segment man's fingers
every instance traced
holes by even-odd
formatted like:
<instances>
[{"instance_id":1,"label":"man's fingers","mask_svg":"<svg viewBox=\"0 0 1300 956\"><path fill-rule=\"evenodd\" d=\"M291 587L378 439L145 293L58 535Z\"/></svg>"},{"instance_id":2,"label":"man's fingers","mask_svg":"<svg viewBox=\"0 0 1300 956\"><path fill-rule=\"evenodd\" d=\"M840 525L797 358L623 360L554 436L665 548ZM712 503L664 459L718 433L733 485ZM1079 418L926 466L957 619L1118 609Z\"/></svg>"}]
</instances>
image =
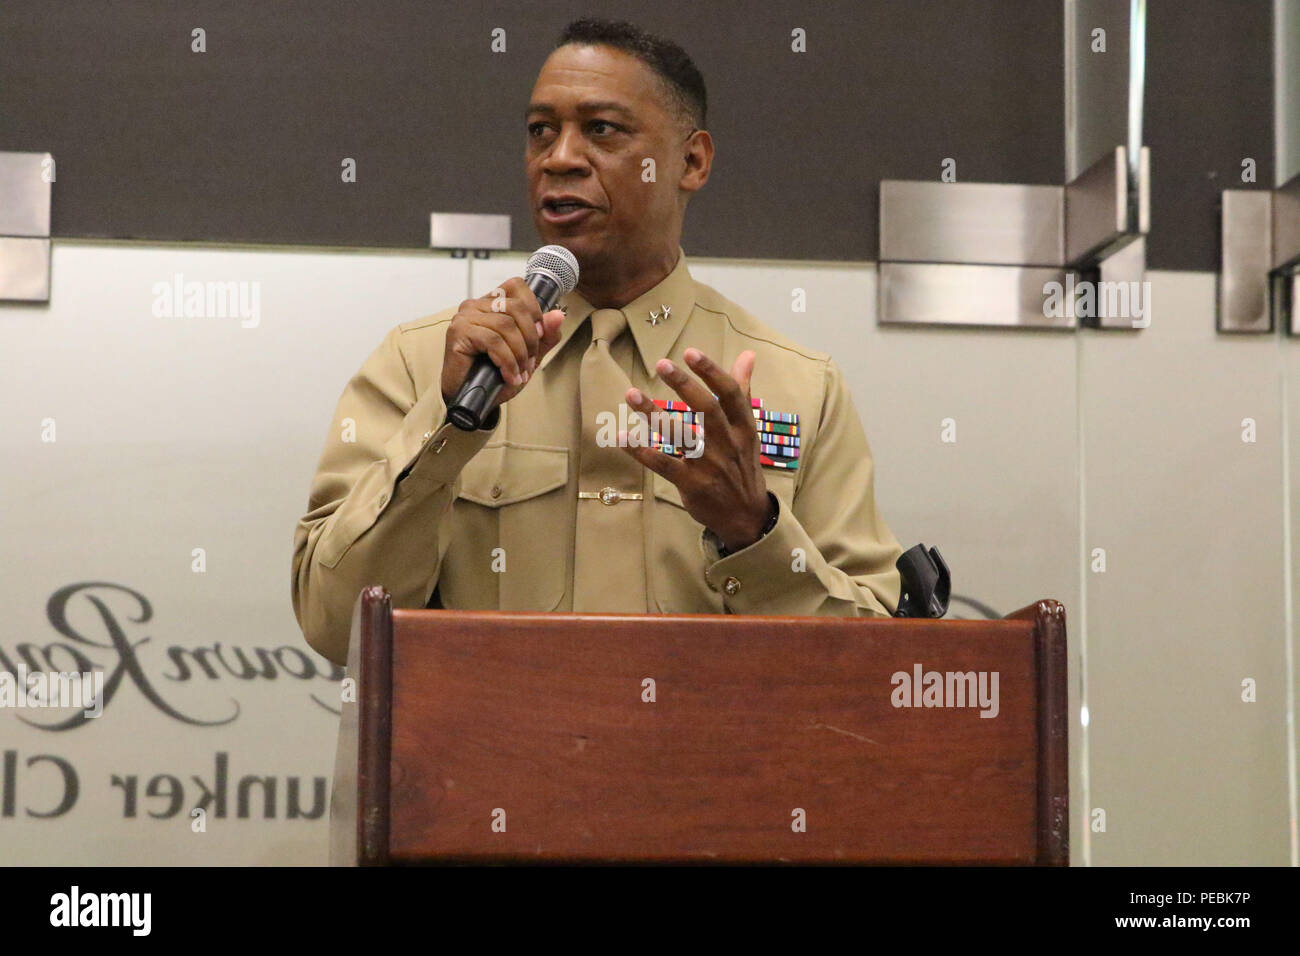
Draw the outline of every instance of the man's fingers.
<instances>
[{"instance_id":1,"label":"man's fingers","mask_svg":"<svg viewBox=\"0 0 1300 956\"><path fill-rule=\"evenodd\" d=\"M737 357L732 369L732 376L740 387L746 399L751 399L750 385L757 354L751 350L746 350Z\"/></svg>"},{"instance_id":2,"label":"man's fingers","mask_svg":"<svg viewBox=\"0 0 1300 956\"><path fill-rule=\"evenodd\" d=\"M502 338L513 353L518 368L522 371L527 371L530 363L530 351L518 324L517 317L510 311L498 312L491 313L488 327L494 331Z\"/></svg>"},{"instance_id":3,"label":"man's fingers","mask_svg":"<svg viewBox=\"0 0 1300 956\"><path fill-rule=\"evenodd\" d=\"M707 415L711 412L716 416L723 414L722 410L712 393L683 367L677 366L667 359L661 359L656 365L656 371L660 378L667 384L694 410Z\"/></svg>"},{"instance_id":4,"label":"man's fingers","mask_svg":"<svg viewBox=\"0 0 1300 956\"><path fill-rule=\"evenodd\" d=\"M691 369L698 375L717 397L719 403L728 420L735 425L752 423L752 416L747 395L735 378L728 374L716 363L697 349L689 348L684 351L684 356Z\"/></svg>"},{"instance_id":5,"label":"man's fingers","mask_svg":"<svg viewBox=\"0 0 1300 956\"><path fill-rule=\"evenodd\" d=\"M634 446L629 442L626 432L620 432L618 436L619 446L648 469L676 484L685 477L687 466L680 460L655 448L640 446Z\"/></svg>"},{"instance_id":6,"label":"man's fingers","mask_svg":"<svg viewBox=\"0 0 1300 956\"><path fill-rule=\"evenodd\" d=\"M619 445L649 469L677 484L686 476L688 467L685 462L656 448L643 445L633 446L627 432L620 432L618 436ZM634 387L627 389L624 397L629 409L648 418L644 434L647 441L653 441L650 435L651 427L655 422L654 413L663 411L638 389Z\"/></svg>"},{"instance_id":7,"label":"man's fingers","mask_svg":"<svg viewBox=\"0 0 1300 956\"><path fill-rule=\"evenodd\" d=\"M466 337L473 349L475 354L486 353L500 371L505 382L510 385L521 385L523 381L520 367L514 352L506 341L494 330L485 326L471 326L466 332Z\"/></svg>"},{"instance_id":8,"label":"man's fingers","mask_svg":"<svg viewBox=\"0 0 1300 956\"><path fill-rule=\"evenodd\" d=\"M536 309L516 300L509 300L507 310L507 314L514 320L515 326L523 339L528 358L536 356L540 340L536 328L536 324L533 313Z\"/></svg>"},{"instance_id":9,"label":"man's fingers","mask_svg":"<svg viewBox=\"0 0 1300 956\"><path fill-rule=\"evenodd\" d=\"M681 450L686 460L697 460L704 452L705 437L702 424L685 422L681 417L658 406L634 386L625 392L625 402L631 410L638 413L648 420L647 434L652 434L658 428L662 442L675 445Z\"/></svg>"},{"instance_id":10,"label":"man's fingers","mask_svg":"<svg viewBox=\"0 0 1300 956\"><path fill-rule=\"evenodd\" d=\"M511 303L518 303L531 319L536 319L541 315L540 304L535 295L522 277L514 276L501 283L500 288Z\"/></svg>"},{"instance_id":11,"label":"man's fingers","mask_svg":"<svg viewBox=\"0 0 1300 956\"><path fill-rule=\"evenodd\" d=\"M656 411L662 411L646 395L636 388L632 387L627 390L624 397L627 405L631 408L649 415Z\"/></svg>"},{"instance_id":12,"label":"man's fingers","mask_svg":"<svg viewBox=\"0 0 1300 956\"><path fill-rule=\"evenodd\" d=\"M558 308L544 314L540 323L541 327L538 356L538 365L549 351L558 344L560 337L560 328L566 316Z\"/></svg>"},{"instance_id":13,"label":"man's fingers","mask_svg":"<svg viewBox=\"0 0 1300 956\"><path fill-rule=\"evenodd\" d=\"M506 280L481 299L485 310L492 313L494 320L491 324L511 345L521 369L528 371L534 367L541 339L535 325L542 317L537 297L521 277L513 277Z\"/></svg>"}]
</instances>

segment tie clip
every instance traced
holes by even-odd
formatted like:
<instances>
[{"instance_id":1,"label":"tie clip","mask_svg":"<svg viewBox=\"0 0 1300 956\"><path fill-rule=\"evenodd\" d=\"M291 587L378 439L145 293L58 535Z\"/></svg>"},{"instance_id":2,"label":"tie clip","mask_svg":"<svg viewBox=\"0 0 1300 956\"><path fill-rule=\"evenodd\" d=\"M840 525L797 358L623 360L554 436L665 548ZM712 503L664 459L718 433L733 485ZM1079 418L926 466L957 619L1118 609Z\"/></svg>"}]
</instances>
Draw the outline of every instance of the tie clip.
<instances>
[{"instance_id":1,"label":"tie clip","mask_svg":"<svg viewBox=\"0 0 1300 956\"><path fill-rule=\"evenodd\" d=\"M578 499L599 499L603 504L612 505L623 499L629 499L640 500L644 498L642 493L621 492L611 487L606 487L597 492L583 491L578 492Z\"/></svg>"}]
</instances>

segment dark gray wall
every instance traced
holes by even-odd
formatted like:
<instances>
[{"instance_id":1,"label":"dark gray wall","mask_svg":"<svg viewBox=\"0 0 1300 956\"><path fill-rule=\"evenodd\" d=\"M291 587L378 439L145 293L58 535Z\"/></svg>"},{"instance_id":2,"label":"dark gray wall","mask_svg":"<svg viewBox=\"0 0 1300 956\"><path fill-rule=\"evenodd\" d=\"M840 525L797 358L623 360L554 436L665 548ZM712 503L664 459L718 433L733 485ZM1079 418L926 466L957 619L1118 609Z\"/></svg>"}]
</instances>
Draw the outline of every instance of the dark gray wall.
<instances>
[{"instance_id":1,"label":"dark gray wall","mask_svg":"<svg viewBox=\"0 0 1300 956\"><path fill-rule=\"evenodd\" d=\"M425 247L430 210L510 213L516 250L537 244L524 196L522 107L554 37L569 18L591 12L630 19L682 42L710 83L711 127L718 149L712 181L692 203L684 242L693 254L735 257L868 260L877 257L878 185L881 178L936 179L943 157L956 158L959 180L1059 184L1064 178L1062 7L1056 0L828 0L804 3L497 2L306 0L132 0L8 0L0 6L0 150L50 150L58 162L52 226L54 236ZM1219 193L1239 187L1242 156L1258 159L1260 189L1273 178L1271 4L1262 0L1150 0L1144 138L1152 151L1153 205L1147 263L1154 269L1216 269ZM197 25L207 29L208 53L191 54L189 33ZM359 182L340 182L340 160L357 158ZM805 28L809 53L790 53L790 31ZM508 53L490 52L492 28L506 28Z\"/></svg>"},{"instance_id":2,"label":"dark gray wall","mask_svg":"<svg viewBox=\"0 0 1300 956\"><path fill-rule=\"evenodd\" d=\"M509 213L517 250L536 244L524 196L522 110L539 66L564 22L589 12L632 20L683 43L710 83L711 126L718 148L714 176L692 206L684 243L696 255L823 259L874 259L876 252L880 178L938 178L942 158L956 158L959 179L1052 183L1062 178L1062 31L1059 4L1042 0L818 0L812 3L463 2L318 0L138 0L120 4L97 0L5 0L0 15L0 150L51 150L58 164L53 216L54 236L425 247L431 210ZM195 25L207 29L208 53L191 54L189 35ZM358 159L358 183L340 183L340 160ZM508 53L489 52L493 27L507 29ZM809 53L790 53L790 31L806 29Z\"/></svg>"}]
</instances>

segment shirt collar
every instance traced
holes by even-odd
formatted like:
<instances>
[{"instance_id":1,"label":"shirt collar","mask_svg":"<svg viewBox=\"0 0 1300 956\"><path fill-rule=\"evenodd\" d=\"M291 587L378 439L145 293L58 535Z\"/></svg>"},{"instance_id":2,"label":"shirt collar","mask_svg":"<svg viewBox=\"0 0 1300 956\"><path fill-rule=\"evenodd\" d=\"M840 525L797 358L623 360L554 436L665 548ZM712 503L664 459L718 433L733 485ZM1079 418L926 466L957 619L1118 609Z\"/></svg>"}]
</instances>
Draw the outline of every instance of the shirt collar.
<instances>
[{"instance_id":1,"label":"shirt collar","mask_svg":"<svg viewBox=\"0 0 1300 956\"><path fill-rule=\"evenodd\" d=\"M695 288L684 252L679 245L677 263L669 274L658 284L622 308L637 346L643 365L651 377L656 377L655 366L659 359L666 357L683 330L694 308ZM566 316L560 327L560 339L542 361L539 368L544 368L564 347L595 309L575 290L560 300L567 310ZM659 317L656 325L651 322L651 312ZM667 305L667 319L663 316Z\"/></svg>"}]
</instances>

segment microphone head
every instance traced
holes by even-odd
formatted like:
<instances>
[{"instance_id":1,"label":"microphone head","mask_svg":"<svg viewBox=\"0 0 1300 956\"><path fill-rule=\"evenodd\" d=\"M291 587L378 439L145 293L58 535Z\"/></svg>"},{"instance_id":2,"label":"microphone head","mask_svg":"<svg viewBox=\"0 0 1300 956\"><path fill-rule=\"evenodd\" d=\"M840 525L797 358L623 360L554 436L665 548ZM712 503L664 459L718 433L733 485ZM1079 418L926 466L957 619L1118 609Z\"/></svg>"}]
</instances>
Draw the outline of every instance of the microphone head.
<instances>
[{"instance_id":1,"label":"microphone head","mask_svg":"<svg viewBox=\"0 0 1300 956\"><path fill-rule=\"evenodd\" d=\"M578 283L579 271L577 260L567 248L559 245L552 244L541 247L532 254L526 263L525 278L537 273L544 273L552 277L560 289L557 298L572 292Z\"/></svg>"}]
</instances>

